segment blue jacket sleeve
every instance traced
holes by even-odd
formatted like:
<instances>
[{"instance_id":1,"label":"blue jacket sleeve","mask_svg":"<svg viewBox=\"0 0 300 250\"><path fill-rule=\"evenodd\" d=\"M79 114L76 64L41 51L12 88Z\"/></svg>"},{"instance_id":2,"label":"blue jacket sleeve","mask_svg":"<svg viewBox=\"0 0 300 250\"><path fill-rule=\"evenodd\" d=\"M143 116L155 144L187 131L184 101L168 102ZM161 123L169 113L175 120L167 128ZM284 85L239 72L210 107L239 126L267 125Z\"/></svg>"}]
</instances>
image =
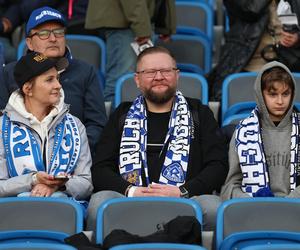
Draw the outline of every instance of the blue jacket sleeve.
<instances>
[{"instance_id":1,"label":"blue jacket sleeve","mask_svg":"<svg viewBox=\"0 0 300 250\"><path fill-rule=\"evenodd\" d=\"M8 93L5 83L3 73L4 75L4 67L1 67L0 72L0 109L3 109L6 105L8 97Z\"/></svg>"},{"instance_id":2,"label":"blue jacket sleeve","mask_svg":"<svg viewBox=\"0 0 300 250\"><path fill-rule=\"evenodd\" d=\"M13 70L16 63L17 62L12 62L3 67L1 67L0 74L0 109L4 109L8 101L9 97L12 92L18 88L18 87L13 77Z\"/></svg>"},{"instance_id":3,"label":"blue jacket sleeve","mask_svg":"<svg viewBox=\"0 0 300 250\"><path fill-rule=\"evenodd\" d=\"M88 85L86 89L84 107L84 125L85 125L88 138L91 151L93 156L95 148L100 136L103 129L107 121L106 112L104 103L104 99L101 87L100 86L100 79L93 66L91 73L87 82Z\"/></svg>"}]
</instances>

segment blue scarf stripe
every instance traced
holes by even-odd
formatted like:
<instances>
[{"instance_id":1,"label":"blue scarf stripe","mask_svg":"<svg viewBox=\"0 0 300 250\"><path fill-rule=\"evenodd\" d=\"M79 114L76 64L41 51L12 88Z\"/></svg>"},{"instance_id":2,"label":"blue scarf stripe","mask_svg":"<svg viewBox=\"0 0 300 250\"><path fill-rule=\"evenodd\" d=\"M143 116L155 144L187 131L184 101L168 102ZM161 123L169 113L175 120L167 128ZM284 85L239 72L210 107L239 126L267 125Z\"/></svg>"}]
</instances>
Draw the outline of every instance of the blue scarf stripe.
<instances>
[{"instance_id":1,"label":"blue scarf stripe","mask_svg":"<svg viewBox=\"0 0 300 250\"><path fill-rule=\"evenodd\" d=\"M59 167L57 166L53 163L55 159L55 157L58 153L59 149L59 147L61 144L63 138L62 133L64 130L65 126L64 121L65 123L65 117L64 120L62 123L58 124L56 128L55 129L55 134L54 141L53 150L52 154L50 158L50 164L48 165L52 166L53 170L54 170ZM48 171L50 174L50 169Z\"/></svg>"},{"instance_id":2,"label":"blue scarf stripe","mask_svg":"<svg viewBox=\"0 0 300 250\"><path fill-rule=\"evenodd\" d=\"M38 144L30 130L27 130L28 133L30 137L30 146L29 146L32 150L33 157L35 165L36 165L37 171L45 171L45 167L43 163L42 154Z\"/></svg>"}]
</instances>

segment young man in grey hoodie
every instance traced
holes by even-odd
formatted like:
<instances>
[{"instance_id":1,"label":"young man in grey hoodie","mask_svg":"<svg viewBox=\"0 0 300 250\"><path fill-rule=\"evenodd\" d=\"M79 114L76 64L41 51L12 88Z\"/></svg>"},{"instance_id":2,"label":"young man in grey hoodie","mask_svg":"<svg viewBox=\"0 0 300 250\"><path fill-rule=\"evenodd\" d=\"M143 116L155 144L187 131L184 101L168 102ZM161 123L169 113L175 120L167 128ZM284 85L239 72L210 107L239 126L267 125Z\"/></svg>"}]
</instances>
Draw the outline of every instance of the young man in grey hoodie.
<instances>
[{"instance_id":1,"label":"young man in grey hoodie","mask_svg":"<svg viewBox=\"0 0 300 250\"><path fill-rule=\"evenodd\" d=\"M256 80L254 88L256 97L257 106L248 117L240 122L235 131L230 143L229 156L229 163L230 169L226 180L221 192L221 196L223 200L241 197L300 197L300 190L298 177L299 173L297 169L298 159L299 118L299 114L295 111L293 103L295 95L295 89L296 85L292 74L286 66L276 61L267 64L263 67Z\"/></svg>"}]
</instances>

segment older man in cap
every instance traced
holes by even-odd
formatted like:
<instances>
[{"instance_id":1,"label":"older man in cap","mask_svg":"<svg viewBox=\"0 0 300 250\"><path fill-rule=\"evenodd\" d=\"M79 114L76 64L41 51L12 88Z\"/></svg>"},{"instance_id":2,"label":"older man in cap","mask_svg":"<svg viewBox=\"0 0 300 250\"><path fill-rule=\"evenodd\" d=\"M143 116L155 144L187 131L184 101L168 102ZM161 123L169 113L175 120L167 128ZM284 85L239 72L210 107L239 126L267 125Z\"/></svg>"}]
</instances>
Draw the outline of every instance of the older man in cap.
<instances>
[{"instance_id":1,"label":"older man in cap","mask_svg":"<svg viewBox=\"0 0 300 250\"><path fill-rule=\"evenodd\" d=\"M53 58L63 57L67 58L69 62L69 66L60 76L60 81L64 90L66 103L70 104L70 113L78 117L86 127L90 148L93 153L96 143L106 122L106 115L102 91L99 82L100 80L94 67L80 60L72 58L71 52L66 46L66 41L65 37L66 29L66 22L64 17L58 10L48 7L42 7L32 12L26 25L26 43L29 50L41 53L48 57ZM4 108L8 100L9 96L17 87L13 77L13 69L16 63L12 63L5 66L3 74L4 78L4 83L0 85L0 108Z\"/></svg>"}]
</instances>

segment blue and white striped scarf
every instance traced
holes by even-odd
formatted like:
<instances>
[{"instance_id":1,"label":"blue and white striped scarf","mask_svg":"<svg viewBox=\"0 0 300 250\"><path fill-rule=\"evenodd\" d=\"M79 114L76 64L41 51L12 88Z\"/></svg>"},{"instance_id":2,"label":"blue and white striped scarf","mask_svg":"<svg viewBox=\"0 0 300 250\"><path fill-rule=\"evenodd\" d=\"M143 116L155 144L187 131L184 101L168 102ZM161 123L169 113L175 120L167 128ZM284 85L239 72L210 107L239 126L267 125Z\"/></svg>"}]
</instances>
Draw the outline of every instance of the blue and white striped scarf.
<instances>
[{"instance_id":1,"label":"blue and white striped scarf","mask_svg":"<svg viewBox=\"0 0 300 250\"><path fill-rule=\"evenodd\" d=\"M46 167L44 166L43 159L40 147L37 141L30 130L26 125L19 123L10 121L9 117L5 113L3 117L2 134L9 176L13 177L37 171L46 171ZM80 153L80 136L78 127L72 115L67 114L59 124L55 127L55 135L53 148L48 169L48 173L55 176L61 173L72 174L76 166Z\"/></svg>"},{"instance_id":2,"label":"blue and white striped scarf","mask_svg":"<svg viewBox=\"0 0 300 250\"><path fill-rule=\"evenodd\" d=\"M169 128L165 140L163 150L165 146L167 146L167 150L164 162L159 179L159 183L166 184L181 186L185 181L188 163L191 138L192 122L191 114L188 108L188 104L182 94L177 90L169 122ZM142 186L142 179L141 174L143 168L148 186L150 184L148 170L146 155L147 145L147 114L143 96L140 96L135 99L127 114L123 130L120 147L119 170L122 177L129 182L137 186Z\"/></svg>"},{"instance_id":3,"label":"blue and white striped scarf","mask_svg":"<svg viewBox=\"0 0 300 250\"><path fill-rule=\"evenodd\" d=\"M270 188L269 179L268 168L264 151L258 115L258 108L256 107L247 118L241 121L237 127L236 132L235 139L236 151L238 155L241 169L243 175L242 186L242 190L252 196L257 191L262 188ZM297 169L298 159L298 147L299 125L297 113L293 111L292 116L291 146L290 150L291 154L290 165L290 191L294 190L296 186Z\"/></svg>"}]
</instances>

